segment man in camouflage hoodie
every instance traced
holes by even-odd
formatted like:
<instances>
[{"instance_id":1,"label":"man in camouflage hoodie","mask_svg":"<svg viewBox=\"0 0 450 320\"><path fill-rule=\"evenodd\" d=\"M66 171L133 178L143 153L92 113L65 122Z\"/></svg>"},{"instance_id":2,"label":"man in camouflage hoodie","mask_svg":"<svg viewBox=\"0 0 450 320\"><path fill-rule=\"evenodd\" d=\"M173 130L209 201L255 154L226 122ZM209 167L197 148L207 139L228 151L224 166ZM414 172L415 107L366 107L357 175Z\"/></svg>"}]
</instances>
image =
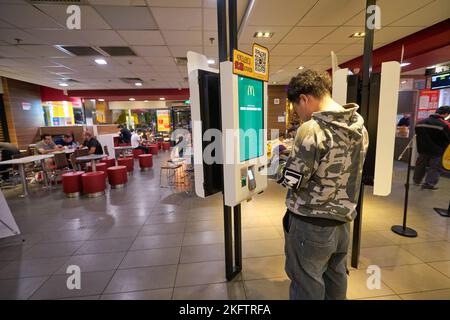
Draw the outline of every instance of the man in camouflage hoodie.
<instances>
[{"instance_id":1,"label":"man in camouflage hoodie","mask_svg":"<svg viewBox=\"0 0 450 320\"><path fill-rule=\"evenodd\" d=\"M291 80L288 89L288 97L303 123L297 131L292 152L288 158L281 159L277 174L277 181L288 189L286 200L287 212L283 220L285 234L286 272L291 280L290 299L345 299L347 287L346 263L349 240L349 224L355 217L364 160L368 145L368 138L363 119L357 112L357 104L340 105L331 98L331 81L328 75L309 70L304 70Z\"/></svg>"}]
</instances>

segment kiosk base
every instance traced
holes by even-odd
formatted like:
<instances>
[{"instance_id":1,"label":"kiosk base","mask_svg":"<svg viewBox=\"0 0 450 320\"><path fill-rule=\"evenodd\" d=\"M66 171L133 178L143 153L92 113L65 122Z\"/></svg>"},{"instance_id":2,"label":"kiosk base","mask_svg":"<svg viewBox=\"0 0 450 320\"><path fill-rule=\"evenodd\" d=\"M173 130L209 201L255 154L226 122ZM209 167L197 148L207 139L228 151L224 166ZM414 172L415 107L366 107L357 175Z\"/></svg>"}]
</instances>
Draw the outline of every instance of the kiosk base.
<instances>
[{"instance_id":1,"label":"kiosk base","mask_svg":"<svg viewBox=\"0 0 450 320\"><path fill-rule=\"evenodd\" d=\"M433 208L438 214L444 217L446 217L450 218L450 211L448 209L438 208Z\"/></svg>"},{"instance_id":2,"label":"kiosk base","mask_svg":"<svg viewBox=\"0 0 450 320\"><path fill-rule=\"evenodd\" d=\"M399 225L394 225L396 226L392 226L391 229L394 233L407 237L417 237L417 232L413 229Z\"/></svg>"}]
</instances>

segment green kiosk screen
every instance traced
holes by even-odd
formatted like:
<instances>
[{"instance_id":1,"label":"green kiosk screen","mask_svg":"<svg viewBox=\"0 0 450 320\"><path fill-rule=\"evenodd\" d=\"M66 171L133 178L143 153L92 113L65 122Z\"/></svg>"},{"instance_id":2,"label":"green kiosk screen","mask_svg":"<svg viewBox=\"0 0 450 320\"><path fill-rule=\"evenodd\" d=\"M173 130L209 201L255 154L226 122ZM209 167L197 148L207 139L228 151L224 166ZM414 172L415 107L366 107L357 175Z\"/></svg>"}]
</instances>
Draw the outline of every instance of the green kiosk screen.
<instances>
[{"instance_id":1,"label":"green kiosk screen","mask_svg":"<svg viewBox=\"0 0 450 320\"><path fill-rule=\"evenodd\" d=\"M238 92L239 114L240 142L240 161L242 162L262 156L264 151L264 134L263 130L264 122L264 90L263 81L240 76L238 78Z\"/></svg>"}]
</instances>

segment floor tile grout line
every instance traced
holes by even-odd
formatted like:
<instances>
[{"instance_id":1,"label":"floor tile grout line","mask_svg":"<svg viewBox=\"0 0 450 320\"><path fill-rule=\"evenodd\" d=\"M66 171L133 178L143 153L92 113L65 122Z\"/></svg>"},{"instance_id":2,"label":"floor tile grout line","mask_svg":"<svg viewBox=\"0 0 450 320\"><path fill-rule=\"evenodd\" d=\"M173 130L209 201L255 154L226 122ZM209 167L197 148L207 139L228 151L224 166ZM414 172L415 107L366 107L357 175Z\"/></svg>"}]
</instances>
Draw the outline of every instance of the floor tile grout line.
<instances>
[{"instance_id":1,"label":"floor tile grout line","mask_svg":"<svg viewBox=\"0 0 450 320\"><path fill-rule=\"evenodd\" d=\"M183 237L181 243L179 255L178 259L178 263L176 269L173 285L171 297L171 300L173 300L175 291L175 287L178 275L179 267L181 263L181 259L182 255L183 245L185 237L186 231L187 223L185 223L183 233Z\"/></svg>"}]
</instances>

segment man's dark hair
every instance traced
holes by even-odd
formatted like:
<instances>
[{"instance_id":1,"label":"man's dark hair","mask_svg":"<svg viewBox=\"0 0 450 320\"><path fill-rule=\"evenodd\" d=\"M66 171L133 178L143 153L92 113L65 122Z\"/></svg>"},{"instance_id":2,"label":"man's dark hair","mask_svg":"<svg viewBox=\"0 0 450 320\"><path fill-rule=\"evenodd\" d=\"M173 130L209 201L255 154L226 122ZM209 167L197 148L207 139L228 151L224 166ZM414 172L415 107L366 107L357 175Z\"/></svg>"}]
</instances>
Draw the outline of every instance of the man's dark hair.
<instances>
[{"instance_id":1,"label":"man's dark hair","mask_svg":"<svg viewBox=\"0 0 450 320\"><path fill-rule=\"evenodd\" d=\"M442 106L438 108L436 112L438 114L442 114L440 115L446 114L450 114L450 106Z\"/></svg>"},{"instance_id":2,"label":"man's dark hair","mask_svg":"<svg viewBox=\"0 0 450 320\"><path fill-rule=\"evenodd\" d=\"M119 124L117 127L117 128L122 129L123 127L123 125Z\"/></svg>"},{"instance_id":3,"label":"man's dark hair","mask_svg":"<svg viewBox=\"0 0 450 320\"><path fill-rule=\"evenodd\" d=\"M71 138L72 136L68 134L64 134L63 137L66 138Z\"/></svg>"},{"instance_id":4,"label":"man's dark hair","mask_svg":"<svg viewBox=\"0 0 450 320\"><path fill-rule=\"evenodd\" d=\"M51 135L49 134L42 134L41 136L41 140L45 140L46 137L51 137Z\"/></svg>"},{"instance_id":5,"label":"man's dark hair","mask_svg":"<svg viewBox=\"0 0 450 320\"><path fill-rule=\"evenodd\" d=\"M324 72L323 73L319 72L309 69L305 69L296 76L291 79L288 86L287 95L289 102L298 102L300 94L315 96L313 97L319 98L319 99L327 95L331 95L332 87L332 83L330 78L328 74Z\"/></svg>"}]
</instances>

